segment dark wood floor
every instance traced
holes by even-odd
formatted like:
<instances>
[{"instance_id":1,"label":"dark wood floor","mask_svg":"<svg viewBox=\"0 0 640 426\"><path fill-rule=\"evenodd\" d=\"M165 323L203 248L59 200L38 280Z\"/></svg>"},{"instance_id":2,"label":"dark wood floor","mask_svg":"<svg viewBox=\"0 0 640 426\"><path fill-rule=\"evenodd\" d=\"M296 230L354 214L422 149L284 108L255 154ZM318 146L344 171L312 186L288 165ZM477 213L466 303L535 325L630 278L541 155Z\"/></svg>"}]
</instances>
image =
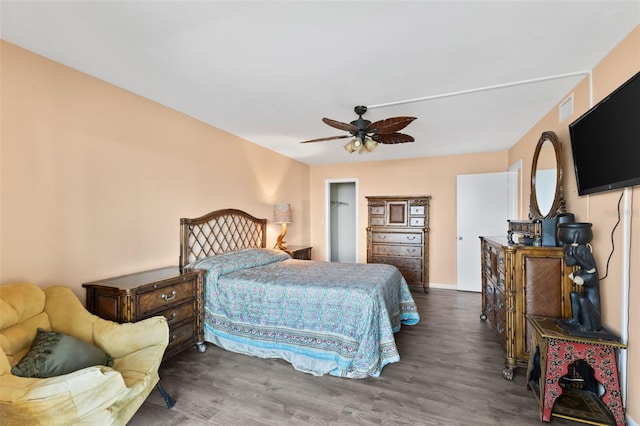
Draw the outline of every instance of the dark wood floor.
<instances>
[{"instance_id":1,"label":"dark wood floor","mask_svg":"<svg viewBox=\"0 0 640 426\"><path fill-rule=\"evenodd\" d=\"M504 364L503 350L489 324L479 320L481 302L479 294L446 290L432 289L429 294L413 293L421 314L421 322L414 326L405 326L395 335L402 361L384 367L381 377L361 380L339 378L328 376L317 377L297 371L284 361L262 359L225 351L208 344L205 354L193 349L182 352L163 364L160 370L163 386L177 401L176 407L168 411L158 391L154 391L130 422L130 426L165 425L416 425L541 425L536 401L525 385L525 369L518 369L513 381L504 380L501 372ZM551 425L575 425L580 423L554 418Z\"/></svg>"}]
</instances>

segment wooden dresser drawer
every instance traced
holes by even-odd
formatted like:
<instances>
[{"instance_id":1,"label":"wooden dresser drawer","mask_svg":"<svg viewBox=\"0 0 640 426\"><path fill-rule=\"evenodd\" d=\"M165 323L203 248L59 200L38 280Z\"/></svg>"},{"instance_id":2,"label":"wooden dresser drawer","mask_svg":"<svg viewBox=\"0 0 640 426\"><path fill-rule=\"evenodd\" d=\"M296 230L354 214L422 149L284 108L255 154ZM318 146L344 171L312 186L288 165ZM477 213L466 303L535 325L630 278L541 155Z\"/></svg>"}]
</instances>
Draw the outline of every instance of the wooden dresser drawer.
<instances>
[{"instance_id":1,"label":"wooden dresser drawer","mask_svg":"<svg viewBox=\"0 0 640 426\"><path fill-rule=\"evenodd\" d=\"M170 327L185 320L195 318L197 310L195 299L177 306L173 306L168 309L159 312L152 315L152 316L157 315L164 316L167 320L168 324Z\"/></svg>"},{"instance_id":2,"label":"wooden dresser drawer","mask_svg":"<svg viewBox=\"0 0 640 426\"><path fill-rule=\"evenodd\" d=\"M495 304L495 311L501 313L502 316L506 318L505 309L505 297L503 291L499 288L495 288L494 290Z\"/></svg>"},{"instance_id":3,"label":"wooden dresser drawer","mask_svg":"<svg viewBox=\"0 0 640 426\"><path fill-rule=\"evenodd\" d=\"M372 232L372 243L399 244L413 244L422 245L422 233L401 233L379 232Z\"/></svg>"},{"instance_id":4,"label":"wooden dresser drawer","mask_svg":"<svg viewBox=\"0 0 640 426\"><path fill-rule=\"evenodd\" d=\"M493 283L489 282L487 282L485 291L486 299L488 306L490 306L491 311L495 312L497 310L496 301L499 291Z\"/></svg>"},{"instance_id":5,"label":"wooden dresser drawer","mask_svg":"<svg viewBox=\"0 0 640 426\"><path fill-rule=\"evenodd\" d=\"M155 311L163 309L169 306L173 306L186 300L195 298L195 281L191 280L169 286L158 288L152 291L139 294L137 298L138 311L140 316L146 316Z\"/></svg>"},{"instance_id":6,"label":"wooden dresser drawer","mask_svg":"<svg viewBox=\"0 0 640 426\"><path fill-rule=\"evenodd\" d=\"M402 245L378 245L374 244L372 247L372 251L374 256L403 256L422 257L422 246Z\"/></svg>"},{"instance_id":7,"label":"wooden dresser drawer","mask_svg":"<svg viewBox=\"0 0 640 426\"><path fill-rule=\"evenodd\" d=\"M374 256L369 263L380 263L392 265L398 268L405 279L409 284L422 283L423 265L422 258L394 257Z\"/></svg>"},{"instance_id":8,"label":"wooden dresser drawer","mask_svg":"<svg viewBox=\"0 0 640 426\"><path fill-rule=\"evenodd\" d=\"M500 271L499 272L497 276L495 282L497 287L504 291L505 287L505 276L504 272Z\"/></svg>"},{"instance_id":9,"label":"wooden dresser drawer","mask_svg":"<svg viewBox=\"0 0 640 426\"><path fill-rule=\"evenodd\" d=\"M401 267L398 268L403 276L407 282L408 283L412 283L421 282L422 280L422 268L415 268L411 269L407 268L400 268Z\"/></svg>"},{"instance_id":10,"label":"wooden dresser drawer","mask_svg":"<svg viewBox=\"0 0 640 426\"><path fill-rule=\"evenodd\" d=\"M390 264L397 267L399 269L409 269L419 271L421 271L423 263L421 258L397 257L376 256L371 259L370 263L383 263Z\"/></svg>"},{"instance_id":11,"label":"wooden dresser drawer","mask_svg":"<svg viewBox=\"0 0 640 426\"><path fill-rule=\"evenodd\" d=\"M502 344L506 344L507 339L506 330L506 319L499 311L494 312L495 316L495 324L494 324L496 332Z\"/></svg>"},{"instance_id":12,"label":"wooden dresser drawer","mask_svg":"<svg viewBox=\"0 0 640 426\"><path fill-rule=\"evenodd\" d=\"M487 286L485 289L483 308L483 312L487 317L490 321L492 325L495 325L494 311L495 307L495 297L493 287Z\"/></svg>"},{"instance_id":13,"label":"wooden dresser drawer","mask_svg":"<svg viewBox=\"0 0 640 426\"><path fill-rule=\"evenodd\" d=\"M483 271L493 282L504 288L504 282L505 262L504 251L499 247L489 244L483 244Z\"/></svg>"},{"instance_id":14,"label":"wooden dresser drawer","mask_svg":"<svg viewBox=\"0 0 640 426\"><path fill-rule=\"evenodd\" d=\"M165 359L170 356L174 354L173 352L181 351L185 342L189 342L194 340L197 336L196 334L195 323L192 321L183 324L176 327L170 328L169 333L169 343L165 352Z\"/></svg>"}]
</instances>

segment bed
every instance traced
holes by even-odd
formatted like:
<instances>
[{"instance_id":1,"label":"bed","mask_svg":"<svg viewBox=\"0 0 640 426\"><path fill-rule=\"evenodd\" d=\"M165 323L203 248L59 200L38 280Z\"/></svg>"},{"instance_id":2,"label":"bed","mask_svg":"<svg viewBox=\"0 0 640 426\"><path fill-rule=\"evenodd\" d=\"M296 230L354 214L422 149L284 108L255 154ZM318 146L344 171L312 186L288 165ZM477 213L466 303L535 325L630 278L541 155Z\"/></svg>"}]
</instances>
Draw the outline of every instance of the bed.
<instances>
[{"instance_id":1,"label":"bed","mask_svg":"<svg viewBox=\"0 0 640 426\"><path fill-rule=\"evenodd\" d=\"M180 222L180 267L205 270L204 297L204 340L227 350L265 358L279 358L288 361L297 370L317 375L329 375L351 378L378 377L385 365L400 361L394 335L404 325L414 325L421 319L407 284L397 268L391 265L326 262L292 259L286 252L266 248L266 219L259 219L241 210L224 208L194 219L183 218Z\"/></svg>"}]
</instances>

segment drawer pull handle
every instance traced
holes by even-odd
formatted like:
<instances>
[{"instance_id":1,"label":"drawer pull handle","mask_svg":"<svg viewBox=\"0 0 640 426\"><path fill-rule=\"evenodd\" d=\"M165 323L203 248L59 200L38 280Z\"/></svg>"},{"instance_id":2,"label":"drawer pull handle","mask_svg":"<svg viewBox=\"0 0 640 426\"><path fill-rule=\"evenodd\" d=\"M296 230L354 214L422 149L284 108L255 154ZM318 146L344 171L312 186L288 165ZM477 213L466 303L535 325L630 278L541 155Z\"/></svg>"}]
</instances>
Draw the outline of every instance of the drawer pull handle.
<instances>
[{"instance_id":1,"label":"drawer pull handle","mask_svg":"<svg viewBox=\"0 0 640 426\"><path fill-rule=\"evenodd\" d=\"M503 334L505 330L499 323L496 328L499 334Z\"/></svg>"},{"instance_id":2,"label":"drawer pull handle","mask_svg":"<svg viewBox=\"0 0 640 426\"><path fill-rule=\"evenodd\" d=\"M175 321L177 317L177 313L175 312L174 312L169 316L167 316L167 321L170 322Z\"/></svg>"},{"instance_id":3,"label":"drawer pull handle","mask_svg":"<svg viewBox=\"0 0 640 426\"><path fill-rule=\"evenodd\" d=\"M161 298L165 300L165 301L169 301L174 299L177 295L177 293L174 289L174 291L172 291L171 296L167 296L166 294L162 294Z\"/></svg>"},{"instance_id":4,"label":"drawer pull handle","mask_svg":"<svg viewBox=\"0 0 640 426\"><path fill-rule=\"evenodd\" d=\"M416 251L416 249L407 249L407 251L406 249L407 253L415 253Z\"/></svg>"},{"instance_id":5,"label":"drawer pull handle","mask_svg":"<svg viewBox=\"0 0 640 426\"><path fill-rule=\"evenodd\" d=\"M174 334L173 336L172 334L171 341L173 342L177 340L178 336Z\"/></svg>"},{"instance_id":6,"label":"drawer pull handle","mask_svg":"<svg viewBox=\"0 0 640 426\"><path fill-rule=\"evenodd\" d=\"M415 240L416 238L416 236L407 236L405 237L409 240Z\"/></svg>"},{"instance_id":7,"label":"drawer pull handle","mask_svg":"<svg viewBox=\"0 0 640 426\"><path fill-rule=\"evenodd\" d=\"M384 235L378 235L378 239L386 239L386 236Z\"/></svg>"}]
</instances>

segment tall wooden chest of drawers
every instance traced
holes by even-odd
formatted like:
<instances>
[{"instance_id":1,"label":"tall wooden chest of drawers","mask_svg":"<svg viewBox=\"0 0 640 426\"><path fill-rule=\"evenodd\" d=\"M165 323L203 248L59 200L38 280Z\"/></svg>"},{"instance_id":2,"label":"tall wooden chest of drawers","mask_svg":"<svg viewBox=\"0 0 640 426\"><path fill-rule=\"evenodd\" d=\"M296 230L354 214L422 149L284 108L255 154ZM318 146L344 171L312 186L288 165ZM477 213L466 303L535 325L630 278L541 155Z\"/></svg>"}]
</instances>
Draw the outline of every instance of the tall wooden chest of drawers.
<instances>
[{"instance_id":1,"label":"tall wooden chest of drawers","mask_svg":"<svg viewBox=\"0 0 640 426\"><path fill-rule=\"evenodd\" d=\"M525 320L525 315L535 315L547 317L564 318L571 317L571 309L570 292L576 289L568 275L574 270L565 264L562 247L540 247L509 244L506 237L481 237L482 287L482 310L481 319L488 319L505 348L505 368L502 375L509 380L513 379L513 372L518 367L526 367L531 350L530 346L532 329L530 324Z\"/></svg>"},{"instance_id":2,"label":"tall wooden chest of drawers","mask_svg":"<svg viewBox=\"0 0 640 426\"><path fill-rule=\"evenodd\" d=\"M204 351L203 322L204 318L203 295L203 271L195 270L180 270L177 266L161 268L82 284L86 289L86 307L90 312L103 318L121 323L138 321L149 317L162 315L166 317L169 325L169 343L163 359L167 359L194 344L198 344L199 350Z\"/></svg>"},{"instance_id":3,"label":"tall wooden chest of drawers","mask_svg":"<svg viewBox=\"0 0 640 426\"><path fill-rule=\"evenodd\" d=\"M427 293L429 286L429 208L430 196L367 196L368 204L367 251L367 263L384 263L396 266L400 271L410 286L420 287Z\"/></svg>"}]
</instances>

